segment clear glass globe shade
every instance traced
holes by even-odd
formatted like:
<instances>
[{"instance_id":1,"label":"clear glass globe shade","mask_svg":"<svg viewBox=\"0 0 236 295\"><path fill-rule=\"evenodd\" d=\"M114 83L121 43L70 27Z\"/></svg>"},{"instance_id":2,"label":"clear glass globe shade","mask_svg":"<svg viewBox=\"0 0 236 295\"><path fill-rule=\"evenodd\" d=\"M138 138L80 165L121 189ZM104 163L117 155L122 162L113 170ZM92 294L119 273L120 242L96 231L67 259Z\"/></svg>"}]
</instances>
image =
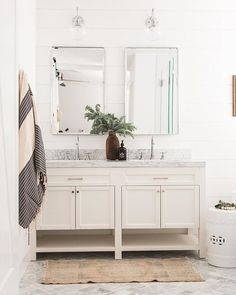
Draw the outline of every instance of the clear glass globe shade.
<instances>
[{"instance_id":1,"label":"clear glass globe shade","mask_svg":"<svg viewBox=\"0 0 236 295\"><path fill-rule=\"evenodd\" d=\"M75 40L79 40L83 39L86 33L84 26L73 26L71 30L73 35L73 37Z\"/></svg>"},{"instance_id":2,"label":"clear glass globe shade","mask_svg":"<svg viewBox=\"0 0 236 295\"><path fill-rule=\"evenodd\" d=\"M147 35L149 39L149 40L154 41L159 40L161 36L161 34L159 28L155 27L157 28L152 28L150 29L148 28L145 30Z\"/></svg>"}]
</instances>

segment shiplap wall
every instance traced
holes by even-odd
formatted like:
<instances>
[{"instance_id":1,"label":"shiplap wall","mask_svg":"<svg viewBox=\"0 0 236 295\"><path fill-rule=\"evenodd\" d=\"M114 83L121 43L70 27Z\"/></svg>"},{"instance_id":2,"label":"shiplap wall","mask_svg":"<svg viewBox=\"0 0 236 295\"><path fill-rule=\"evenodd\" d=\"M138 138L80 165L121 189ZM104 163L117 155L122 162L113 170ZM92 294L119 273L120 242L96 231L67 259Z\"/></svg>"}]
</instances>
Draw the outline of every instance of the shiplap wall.
<instances>
[{"instance_id":1,"label":"shiplap wall","mask_svg":"<svg viewBox=\"0 0 236 295\"><path fill-rule=\"evenodd\" d=\"M194 159L207 160L207 205L212 204L220 198L225 199L230 197L232 189L236 188L236 118L232 118L231 87L231 75L236 74L236 0L177 0L99 0L82 0L78 2L73 0L37 0L37 73L36 77L37 91L37 98L46 148L73 148L75 140L74 136L56 136L50 134L50 47L54 45L87 46L106 46L106 100L109 105L109 110L118 110L122 113L124 100L123 85L124 59L123 48L130 46L173 46L179 48L179 87L180 109L180 134L175 136L155 136L156 148L190 148ZM152 7L155 7L160 21L161 39L154 42L149 40L144 31L144 20L150 12ZM78 3L80 9L79 13L85 18L87 34L84 39L80 41L73 40L70 30L71 19L75 13L75 8ZM83 136L81 140L81 148L104 148L104 137ZM126 145L130 148L134 147L147 148L150 144L150 137L143 136L133 139L126 139Z\"/></svg>"}]
</instances>

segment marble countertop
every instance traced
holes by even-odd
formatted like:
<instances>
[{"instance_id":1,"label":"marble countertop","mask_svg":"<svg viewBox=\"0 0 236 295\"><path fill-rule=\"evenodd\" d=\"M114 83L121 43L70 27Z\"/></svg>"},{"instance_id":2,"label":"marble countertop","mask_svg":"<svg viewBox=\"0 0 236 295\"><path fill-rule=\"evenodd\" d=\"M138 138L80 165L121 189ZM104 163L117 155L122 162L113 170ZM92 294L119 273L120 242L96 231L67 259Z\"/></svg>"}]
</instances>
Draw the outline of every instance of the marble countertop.
<instances>
[{"instance_id":1,"label":"marble countertop","mask_svg":"<svg viewBox=\"0 0 236 295\"><path fill-rule=\"evenodd\" d=\"M190 167L205 167L205 162L201 161L185 161L177 160L179 161L156 160L133 160L121 161L99 160L47 160L47 168L136 168L143 167L157 168Z\"/></svg>"}]
</instances>

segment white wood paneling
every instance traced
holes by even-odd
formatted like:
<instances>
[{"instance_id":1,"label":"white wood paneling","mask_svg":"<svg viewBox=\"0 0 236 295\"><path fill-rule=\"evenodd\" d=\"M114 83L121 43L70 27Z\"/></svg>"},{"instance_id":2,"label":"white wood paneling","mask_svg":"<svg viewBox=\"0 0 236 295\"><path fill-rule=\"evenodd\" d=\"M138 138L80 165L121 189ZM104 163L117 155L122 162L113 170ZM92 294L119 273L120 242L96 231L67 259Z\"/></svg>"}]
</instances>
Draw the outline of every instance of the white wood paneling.
<instances>
[{"instance_id":1,"label":"white wood paneling","mask_svg":"<svg viewBox=\"0 0 236 295\"><path fill-rule=\"evenodd\" d=\"M50 103L46 102L44 103L37 103L38 109L38 113L40 117L40 121L43 122L51 122L51 118L50 115L51 111L51 107Z\"/></svg>"},{"instance_id":2,"label":"white wood paneling","mask_svg":"<svg viewBox=\"0 0 236 295\"><path fill-rule=\"evenodd\" d=\"M124 115L124 107L125 109L124 103L107 103L105 111L109 113L116 113L117 117L118 115L119 117Z\"/></svg>"},{"instance_id":3,"label":"white wood paneling","mask_svg":"<svg viewBox=\"0 0 236 295\"><path fill-rule=\"evenodd\" d=\"M198 9L202 11L207 10L225 10L227 11L232 10L236 10L235 4L235 0L225 0L223 3L222 0L200 0L196 2L192 2L187 0L179 0L178 2L171 0L159 0L158 2L155 0L146 0L132 1L122 0L118 1L114 0L100 0L99 2L96 0L82 0L78 1L72 0L40 0L37 4L37 8L55 9L56 6L59 9L70 9L74 5L79 4L81 9L87 8L91 8L98 10L112 10L123 9L136 10L145 9L148 7L155 7L158 9L168 9L179 10L183 9L196 10Z\"/></svg>"},{"instance_id":4,"label":"white wood paneling","mask_svg":"<svg viewBox=\"0 0 236 295\"><path fill-rule=\"evenodd\" d=\"M94 28L99 29L114 29L125 28L129 27L137 30L137 26L142 29L143 24L143 15L144 13L148 14L148 10L144 11L121 11L107 10L101 11L89 9L80 10L80 14L83 14L84 19L86 19L86 27L90 29ZM75 14L75 10L72 6L70 10L38 10L38 19L37 24L39 28L66 28L70 27L72 18ZM102 17L100 19L98 16L99 13ZM129 22L131 18L134 21ZM120 21L122 18L122 22Z\"/></svg>"},{"instance_id":5,"label":"white wood paneling","mask_svg":"<svg viewBox=\"0 0 236 295\"><path fill-rule=\"evenodd\" d=\"M38 85L37 88L37 101L38 105L40 103L46 103L50 104L51 102L51 89L49 85Z\"/></svg>"},{"instance_id":6,"label":"white wood paneling","mask_svg":"<svg viewBox=\"0 0 236 295\"><path fill-rule=\"evenodd\" d=\"M231 76L234 72L236 67L235 56L236 44L233 40L236 32L235 14L236 4L235 0L202 0L198 1L152 0L129 1L125 0L118 1L112 0L82 0L78 1L70 0L37 0L38 48L37 63L39 80L49 83L43 66L48 66L50 46L57 44L61 45L94 46L102 46L109 47L106 51L106 60L109 66L117 66L116 73L109 80L113 83L106 86L106 101L110 103L109 108L113 111L116 106L121 114L124 98L123 84L115 84L122 79L117 73L120 68L124 68L124 46L177 46L179 50L180 134L175 136L157 136L158 148L191 148L193 156L198 159L209 160L210 167L207 171L207 178L211 179L208 186L207 198L223 197L230 201L231 191L235 186L231 180L234 174L230 160L235 159L236 141L234 137L235 125L235 119L231 115L232 104L231 99ZM160 22L161 38L157 42L149 41L142 26L147 15L152 7L156 8ZM87 33L84 39L78 42L74 41L68 30L71 22L71 18L78 3L81 15L86 19ZM43 124L46 148L74 148L74 141L73 137L54 136L50 135L50 124ZM150 137L140 136L133 139L125 138L127 148L149 148ZM80 144L85 148L104 148L104 139L87 137L83 137ZM41 95L49 96L45 101L50 101L50 94L43 94L40 90L40 100L44 100ZM211 169L213 160L215 166L220 165L215 169ZM213 179L216 174L221 174L217 179ZM221 159L220 163L214 160ZM224 170L224 176L220 172ZM215 187L213 181L217 182ZM44 111L48 113L48 108Z\"/></svg>"},{"instance_id":7,"label":"white wood paneling","mask_svg":"<svg viewBox=\"0 0 236 295\"><path fill-rule=\"evenodd\" d=\"M106 77L106 82L109 84L117 85L115 84L122 85L123 87L124 81L124 68L120 66L121 67L115 66L106 66L106 70L105 68L107 79Z\"/></svg>"},{"instance_id":8,"label":"white wood paneling","mask_svg":"<svg viewBox=\"0 0 236 295\"><path fill-rule=\"evenodd\" d=\"M148 0L148 2L144 0L139 1L137 2L122 0L118 2L114 0L100 0L99 3L95 0L91 0L87 1L86 0L80 1L79 2L74 0L59 0L61 1L52 0L46 1L48 0L42 0L38 2L38 8L46 8L53 9L56 7L59 9L70 9L70 8L78 3L79 4L81 9L90 8L98 10L127 10L127 9L131 10L135 10L146 9L147 6L153 7L157 6L156 0ZM180 6L186 3L186 1L184 0L180 0L181 4L177 5L178 4L174 5L171 0L163 1L163 0L158 2L158 6L158 7L163 8L179 8L183 6Z\"/></svg>"},{"instance_id":9,"label":"white wood paneling","mask_svg":"<svg viewBox=\"0 0 236 295\"><path fill-rule=\"evenodd\" d=\"M37 85L50 85L51 77L50 67L49 65L45 65L43 66L37 67L37 73L36 71L37 76L36 76L37 78L36 83L37 81Z\"/></svg>"},{"instance_id":10,"label":"white wood paneling","mask_svg":"<svg viewBox=\"0 0 236 295\"><path fill-rule=\"evenodd\" d=\"M51 56L52 50L50 46L41 46L43 47L38 46L36 52L36 54L37 64L43 66L50 66L51 62Z\"/></svg>"}]
</instances>

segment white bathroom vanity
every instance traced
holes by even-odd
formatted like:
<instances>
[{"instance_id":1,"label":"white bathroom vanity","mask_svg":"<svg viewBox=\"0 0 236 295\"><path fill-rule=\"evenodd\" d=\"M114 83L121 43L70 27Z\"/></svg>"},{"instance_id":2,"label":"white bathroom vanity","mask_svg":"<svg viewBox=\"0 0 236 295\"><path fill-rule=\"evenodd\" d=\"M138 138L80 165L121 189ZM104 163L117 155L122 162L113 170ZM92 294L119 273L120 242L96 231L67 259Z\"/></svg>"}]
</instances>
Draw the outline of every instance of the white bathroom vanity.
<instances>
[{"instance_id":1,"label":"white bathroom vanity","mask_svg":"<svg viewBox=\"0 0 236 295\"><path fill-rule=\"evenodd\" d=\"M72 161L60 160L47 162L48 176L48 186L42 208L35 222L31 225L30 236L32 260L36 259L36 254L43 252L102 252L107 251L114 252L116 259L121 259L123 251L157 251L180 250L197 250L200 258L204 258L206 254L205 237L205 162L184 161L131 160L123 162L99 160L83 161Z\"/></svg>"}]
</instances>

